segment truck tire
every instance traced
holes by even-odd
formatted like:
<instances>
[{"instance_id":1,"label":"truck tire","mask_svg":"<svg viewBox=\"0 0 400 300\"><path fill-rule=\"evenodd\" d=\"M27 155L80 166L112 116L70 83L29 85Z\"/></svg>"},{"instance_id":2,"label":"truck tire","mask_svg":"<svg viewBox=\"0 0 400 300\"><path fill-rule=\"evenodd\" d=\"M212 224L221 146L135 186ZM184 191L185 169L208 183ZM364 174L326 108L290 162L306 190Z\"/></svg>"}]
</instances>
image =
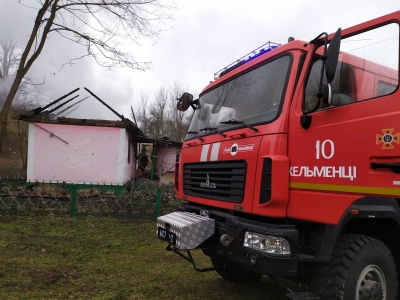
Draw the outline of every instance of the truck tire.
<instances>
[{"instance_id":1,"label":"truck tire","mask_svg":"<svg viewBox=\"0 0 400 300\"><path fill-rule=\"evenodd\" d=\"M394 259L390 251L387 246L378 240L364 235L354 234L346 234L340 238L334 250L330 263L322 268L317 274L311 287L321 296L321 299L361 300L365 299L374 300L386 300L397 299L398 291L398 283L396 267Z\"/></svg>"},{"instance_id":2,"label":"truck tire","mask_svg":"<svg viewBox=\"0 0 400 300\"><path fill-rule=\"evenodd\" d=\"M261 280L262 274L257 273L253 271L243 268L233 263L225 261L220 258L211 258L211 261L214 268L216 268L216 272L224 279L230 282L234 282L238 283L243 282L255 282Z\"/></svg>"}]
</instances>

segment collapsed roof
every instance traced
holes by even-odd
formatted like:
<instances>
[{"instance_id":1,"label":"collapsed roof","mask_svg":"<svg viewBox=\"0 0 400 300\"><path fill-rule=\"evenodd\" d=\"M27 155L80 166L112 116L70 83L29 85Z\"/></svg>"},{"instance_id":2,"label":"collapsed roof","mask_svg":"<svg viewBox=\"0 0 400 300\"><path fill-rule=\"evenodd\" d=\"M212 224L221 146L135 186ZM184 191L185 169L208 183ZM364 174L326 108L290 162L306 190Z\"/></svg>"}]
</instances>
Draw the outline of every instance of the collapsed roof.
<instances>
[{"instance_id":1,"label":"collapsed roof","mask_svg":"<svg viewBox=\"0 0 400 300\"><path fill-rule=\"evenodd\" d=\"M34 123L61 124L75 125L125 128L135 142L144 143L152 143L166 145L166 144L180 147L183 143L171 141L166 138L162 138L157 140L151 139L145 136L143 132L138 128L136 121L134 122L120 114L86 87L84 89L89 95L82 98L77 93L81 88L77 88L61 97L42 107L38 107L19 116L18 120ZM78 109L81 103L90 98L95 99L108 109L108 111L118 118L118 120L113 120L81 118L70 118L66 116ZM132 110L133 117L135 117Z\"/></svg>"}]
</instances>

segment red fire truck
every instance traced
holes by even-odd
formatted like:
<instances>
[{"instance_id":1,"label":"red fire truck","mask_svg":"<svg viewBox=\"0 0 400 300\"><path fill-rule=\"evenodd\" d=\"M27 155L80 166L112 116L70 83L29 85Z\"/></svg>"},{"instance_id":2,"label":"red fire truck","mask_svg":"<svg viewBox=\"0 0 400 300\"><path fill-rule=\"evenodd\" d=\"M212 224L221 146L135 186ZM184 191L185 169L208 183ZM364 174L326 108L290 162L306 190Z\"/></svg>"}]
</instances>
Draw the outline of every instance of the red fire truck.
<instances>
[{"instance_id":1,"label":"red fire truck","mask_svg":"<svg viewBox=\"0 0 400 300\"><path fill-rule=\"evenodd\" d=\"M400 111L399 70L399 35L400 11L394 13L330 34L322 33L308 43L290 38L287 44L280 45L270 42L238 60L215 74L214 80L201 93L199 99L194 100L192 94L184 93L178 101L178 109L185 110L191 107L194 111L190 126L177 161L175 189L178 197L184 201L176 212L159 217L157 221L157 237L168 242L167 249L176 252L202 271L215 270L226 280L237 282L257 280L263 275L303 280L307 279L315 296L324 299L398 299L398 267L400 263ZM211 258L212 268L200 269L194 262L190 251L200 249Z\"/></svg>"}]
</instances>

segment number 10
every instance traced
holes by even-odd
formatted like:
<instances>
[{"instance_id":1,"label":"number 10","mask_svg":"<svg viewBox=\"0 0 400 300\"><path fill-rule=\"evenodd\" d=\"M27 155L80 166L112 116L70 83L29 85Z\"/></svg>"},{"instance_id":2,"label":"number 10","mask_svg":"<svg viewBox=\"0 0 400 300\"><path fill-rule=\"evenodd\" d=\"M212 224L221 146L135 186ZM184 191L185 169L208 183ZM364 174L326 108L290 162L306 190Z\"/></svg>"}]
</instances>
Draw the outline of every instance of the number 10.
<instances>
[{"instance_id":1,"label":"number 10","mask_svg":"<svg viewBox=\"0 0 400 300\"><path fill-rule=\"evenodd\" d=\"M316 142L316 159L320 159L320 154L323 158L328 159L329 159L333 157L335 150L334 144L332 140L324 140L321 144L319 139ZM328 143L330 146L330 152L328 156L327 154L326 147ZM328 151L329 153L329 150Z\"/></svg>"}]
</instances>

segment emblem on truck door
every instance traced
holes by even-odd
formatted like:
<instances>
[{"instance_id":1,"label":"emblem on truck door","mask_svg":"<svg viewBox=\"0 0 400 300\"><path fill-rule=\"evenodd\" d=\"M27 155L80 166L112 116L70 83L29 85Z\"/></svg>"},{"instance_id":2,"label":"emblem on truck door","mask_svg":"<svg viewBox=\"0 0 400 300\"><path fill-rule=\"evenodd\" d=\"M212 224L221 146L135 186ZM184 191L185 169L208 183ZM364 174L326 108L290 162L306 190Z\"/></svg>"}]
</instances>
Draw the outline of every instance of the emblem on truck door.
<instances>
[{"instance_id":1,"label":"emblem on truck door","mask_svg":"<svg viewBox=\"0 0 400 300\"><path fill-rule=\"evenodd\" d=\"M216 188L216 184L215 183L211 183L209 179L209 175L207 172L206 180L205 182L201 182L200 185L200 187L208 188L212 188L214 189Z\"/></svg>"},{"instance_id":2,"label":"emblem on truck door","mask_svg":"<svg viewBox=\"0 0 400 300\"><path fill-rule=\"evenodd\" d=\"M399 144L400 140L400 133L392 134L394 130L394 128L389 128L391 129L382 129L383 135L377 134L376 135L376 143L377 145L383 143L382 148L383 149L394 149L392 143L396 143Z\"/></svg>"}]
</instances>

